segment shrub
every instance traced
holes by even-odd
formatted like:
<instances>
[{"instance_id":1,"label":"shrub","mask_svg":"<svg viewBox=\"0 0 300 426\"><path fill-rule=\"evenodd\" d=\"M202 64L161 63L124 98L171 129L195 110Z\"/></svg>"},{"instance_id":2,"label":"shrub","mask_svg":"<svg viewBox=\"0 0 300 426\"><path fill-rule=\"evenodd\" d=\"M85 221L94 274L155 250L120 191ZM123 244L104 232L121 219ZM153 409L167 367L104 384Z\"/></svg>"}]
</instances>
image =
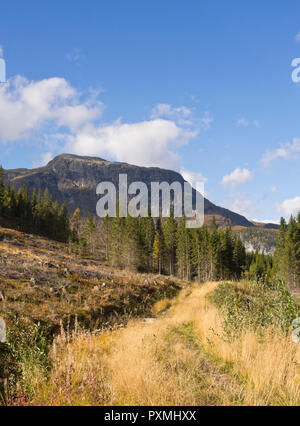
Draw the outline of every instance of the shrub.
<instances>
[{"instance_id":1,"label":"shrub","mask_svg":"<svg viewBox=\"0 0 300 426\"><path fill-rule=\"evenodd\" d=\"M235 338L243 328L246 328L254 330L272 325L280 331L284 333L289 333L293 320L297 317L297 305L283 281L278 281L268 286L260 283L246 283L245 285L224 283L218 286L214 292L207 296L222 311L224 318L224 329L228 338Z\"/></svg>"},{"instance_id":2,"label":"shrub","mask_svg":"<svg viewBox=\"0 0 300 426\"><path fill-rule=\"evenodd\" d=\"M29 324L20 319L16 318L14 320L10 320L7 332L7 343L0 345L0 377L6 381L6 386L0 389L1 403L5 405L8 397L11 401L21 393L29 396L33 393L34 387L34 383L38 375L45 376L50 366L47 354L48 352L48 343L40 324Z\"/></svg>"}]
</instances>

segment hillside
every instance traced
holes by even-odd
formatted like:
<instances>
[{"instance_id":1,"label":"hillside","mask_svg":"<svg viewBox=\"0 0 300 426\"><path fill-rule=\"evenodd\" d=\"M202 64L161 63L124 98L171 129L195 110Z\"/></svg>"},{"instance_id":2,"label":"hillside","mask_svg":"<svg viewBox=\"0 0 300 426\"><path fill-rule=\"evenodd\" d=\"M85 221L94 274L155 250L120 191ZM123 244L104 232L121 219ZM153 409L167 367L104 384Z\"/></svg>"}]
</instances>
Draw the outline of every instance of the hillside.
<instances>
[{"instance_id":1,"label":"hillside","mask_svg":"<svg viewBox=\"0 0 300 426\"><path fill-rule=\"evenodd\" d=\"M252 252L258 251L260 253L265 252L263 253L272 255L274 254L278 237L278 230L274 229L270 229L258 227L254 227L250 228L245 228L234 231L239 235L243 242L247 251Z\"/></svg>"},{"instance_id":2,"label":"hillside","mask_svg":"<svg viewBox=\"0 0 300 426\"><path fill-rule=\"evenodd\" d=\"M126 323L128 319L134 316L150 314L152 305L159 299L176 295L185 283L175 278L161 277L149 274L138 274L111 268L105 263L71 254L68 245L12 230L0 228L0 315L10 322L17 318L21 318L30 323L40 323L44 325L46 331L51 334L59 330L62 321L65 325L68 321L75 322L75 317L82 326L92 329L100 328L107 324Z\"/></svg>"},{"instance_id":3,"label":"hillside","mask_svg":"<svg viewBox=\"0 0 300 426\"><path fill-rule=\"evenodd\" d=\"M105 181L113 182L118 189L119 175L123 173L128 175L128 185L132 182L139 181L145 182L149 190L151 182L166 182L171 183L177 181L183 184L185 179L179 174L173 171L156 168L148 168L131 165L124 163L110 162L100 158L84 157L67 154L62 154L51 161L44 167L32 170L26 169L5 170L4 175L5 182L13 186L17 189L25 184L31 191L35 188L43 190L47 187L54 199L61 203L66 201L70 212L73 212L76 208L80 208L82 215L94 214L98 198L96 194L96 188L99 183ZM229 210L217 206L205 199L205 209L206 221L209 222L214 215L217 219L217 222L222 226L232 225L231 226L254 227L253 223L249 221L244 217Z\"/></svg>"}]
</instances>

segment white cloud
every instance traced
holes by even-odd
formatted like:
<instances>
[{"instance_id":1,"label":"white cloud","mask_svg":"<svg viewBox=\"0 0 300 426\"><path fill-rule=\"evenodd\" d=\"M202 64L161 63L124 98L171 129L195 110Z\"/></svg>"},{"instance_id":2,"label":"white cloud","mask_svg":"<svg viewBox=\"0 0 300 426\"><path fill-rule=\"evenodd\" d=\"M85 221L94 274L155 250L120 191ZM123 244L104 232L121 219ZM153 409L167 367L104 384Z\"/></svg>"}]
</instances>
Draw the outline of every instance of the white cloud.
<instances>
[{"instance_id":1,"label":"white cloud","mask_svg":"<svg viewBox=\"0 0 300 426\"><path fill-rule=\"evenodd\" d=\"M206 130L209 129L214 121L214 119L210 116L209 112L205 112L204 116L198 120L202 128Z\"/></svg>"},{"instance_id":2,"label":"white cloud","mask_svg":"<svg viewBox=\"0 0 300 426\"><path fill-rule=\"evenodd\" d=\"M195 133L181 128L175 123L171 121L160 119L134 123L130 124L122 123L118 121L110 125L103 125L98 127L93 125L87 126L79 131L75 136L71 136L67 145L67 150L76 154L87 155L94 155L104 157L111 157L116 160L122 162L127 162L143 166L153 166L174 168L179 170L180 164L180 157L172 150L187 144L195 135Z\"/></svg>"},{"instance_id":3,"label":"white cloud","mask_svg":"<svg viewBox=\"0 0 300 426\"><path fill-rule=\"evenodd\" d=\"M300 196L298 196L292 199L288 199L279 204L277 204L277 211L284 214L284 216L288 218L289 217L292 215L295 216L300 212Z\"/></svg>"},{"instance_id":4,"label":"white cloud","mask_svg":"<svg viewBox=\"0 0 300 426\"><path fill-rule=\"evenodd\" d=\"M150 120L132 123L124 123L120 120L107 124L100 121L105 106L98 99L99 92L90 92L88 98L83 100L81 95L64 78L53 78L31 82L20 76L10 80L6 86L0 87L0 143L35 141L34 136L39 136L39 149L42 141L45 153L40 159L39 165L47 162L51 156L63 152L70 152L80 155L93 155L143 166L155 166L171 168L179 171L181 167L181 157L176 153L176 149L189 143L191 139L197 136L201 128L209 127L211 119L208 113L201 119L195 119L192 115L192 111L185 107L175 108L166 104L160 104L152 112L152 116Z\"/></svg>"},{"instance_id":5,"label":"white cloud","mask_svg":"<svg viewBox=\"0 0 300 426\"><path fill-rule=\"evenodd\" d=\"M86 60L86 58L84 54L83 54L81 49L77 48L73 48L66 56L68 61L72 63L78 64L81 62Z\"/></svg>"},{"instance_id":6,"label":"white cloud","mask_svg":"<svg viewBox=\"0 0 300 426\"><path fill-rule=\"evenodd\" d=\"M277 159L294 160L298 159L300 155L300 140L299 138L295 138L291 143L286 143L281 145L281 147L276 149L273 151L269 151L264 154L261 160L261 163L266 167L270 166L271 163Z\"/></svg>"},{"instance_id":7,"label":"white cloud","mask_svg":"<svg viewBox=\"0 0 300 426\"><path fill-rule=\"evenodd\" d=\"M249 217L252 213L252 204L251 200L246 199L244 200L239 200L235 199L237 200L232 201L230 205L231 210L241 215Z\"/></svg>"},{"instance_id":8,"label":"white cloud","mask_svg":"<svg viewBox=\"0 0 300 426\"><path fill-rule=\"evenodd\" d=\"M240 118L237 122L238 123L236 123L238 127L247 127L249 126L249 122L244 118Z\"/></svg>"},{"instance_id":9,"label":"white cloud","mask_svg":"<svg viewBox=\"0 0 300 426\"><path fill-rule=\"evenodd\" d=\"M194 172L183 169L180 170L181 174L185 180L193 186L197 183L207 183L208 181L208 179L198 172Z\"/></svg>"},{"instance_id":10,"label":"white cloud","mask_svg":"<svg viewBox=\"0 0 300 426\"><path fill-rule=\"evenodd\" d=\"M173 120L180 126L186 126L193 127L206 130L210 128L214 120L206 110L203 117L199 118L194 116L193 110L185 106L175 108L168 104L157 104L152 110L151 115L151 119L164 118L164 119Z\"/></svg>"},{"instance_id":11,"label":"white cloud","mask_svg":"<svg viewBox=\"0 0 300 426\"><path fill-rule=\"evenodd\" d=\"M151 118L161 118L163 117L171 119L186 119L192 115L192 110L184 106L176 108L168 104L158 104L152 109Z\"/></svg>"},{"instance_id":12,"label":"white cloud","mask_svg":"<svg viewBox=\"0 0 300 426\"><path fill-rule=\"evenodd\" d=\"M0 87L0 142L16 141L30 136L32 132L35 132L51 122L56 127L66 127L73 131L83 125L100 116L103 109L103 104L93 99L89 99L82 103L79 100L79 95L75 89L63 78L52 78L34 82L30 82L24 78L19 76L14 79L9 80L8 84Z\"/></svg>"},{"instance_id":13,"label":"white cloud","mask_svg":"<svg viewBox=\"0 0 300 426\"><path fill-rule=\"evenodd\" d=\"M230 185L233 187L235 187L239 185L247 183L253 179L253 177L252 172L245 168L243 169L238 168L228 175L225 175L222 179L221 183L224 185Z\"/></svg>"},{"instance_id":14,"label":"white cloud","mask_svg":"<svg viewBox=\"0 0 300 426\"><path fill-rule=\"evenodd\" d=\"M295 37L295 41L300 42L300 30L296 35Z\"/></svg>"},{"instance_id":15,"label":"white cloud","mask_svg":"<svg viewBox=\"0 0 300 426\"><path fill-rule=\"evenodd\" d=\"M46 165L54 158L54 154L51 152L46 152L42 154L37 161L35 159L32 163L32 167L34 168L38 168Z\"/></svg>"},{"instance_id":16,"label":"white cloud","mask_svg":"<svg viewBox=\"0 0 300 426\"><path fill-rule=\"evenodd\" d=\"M49 163L53 158L54 157L52 152L47 152L43 154L41 159L42 161L42 165L45 165Z\"/></svg>"},{"instance_id":17,"label":"white cloud","mask_svg":"<svg viewBox=\"0 0 300 426\"><path fill-rule=\"evenodd\" d=\"M249 121L247 120L243 117L241 117L241 118L237 120L236 125L238 127L247 127L251 125L256 127L260 127L260 125L259 121L255 120L253 121Z\"/></svg>"},{"instance_id":18,"label":"white cloud","mask_svg":"<svg viewBox=\"0 0 300 426\"><path fill-rule=\"evenodd\" d=\"M3 48L0 44L0 58L2 58L4 53L3 50Z\"/></svg>"},{"instance_id":19,"label":"white cloud","mask_svg":"<svg viewBox=\"0 0 300 426\"><path fill-rule=\"evenodd\" d=\"M280 220L276 219L253 219L253 222L257 222L265 224L279 224L280 222Z\"/></svg>"}]
</instances>

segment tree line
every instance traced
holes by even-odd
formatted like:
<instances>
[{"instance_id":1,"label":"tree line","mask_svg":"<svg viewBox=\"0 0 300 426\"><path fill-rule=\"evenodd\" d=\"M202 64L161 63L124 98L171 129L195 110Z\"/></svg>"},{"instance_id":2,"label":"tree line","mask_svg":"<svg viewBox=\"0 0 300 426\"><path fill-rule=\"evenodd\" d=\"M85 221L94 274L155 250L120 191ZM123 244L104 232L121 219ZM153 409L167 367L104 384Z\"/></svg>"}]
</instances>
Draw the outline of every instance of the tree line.
<instances>
[{"instance_id":1,"label":"tree line","mask_svg":"<svg viewBox=\"0 0 300 426\"><path fill-rule=\"evenodd\" d=\"M13 221L14 225L20 230L45 236L52 239L63 242L67 242L70 236L69 216L66 203L59 206L58 202L53 200L47 188L43 193L39 189L38 193L35 188L30 196L28 188L24 185L17 191L10 187L4 184L2 167L0 165L0 216L9 222Z\"/></svg>"},{"instance_id":2,"label":"tree line","mask_svg":"<svg viewBox=\"0 0 300 426\"><path fill-rule=\"evenodd\" d=\"M80 218L80 212L78 208L74 213L71 222L71 231L73 236L72 251L94 255L98 248L102 249L102 255L112 267L171 275L176 275L183 279L194 279L200 281L228 279L239 279L245 271L246 265L246 253L244 245L239 236L235 235L229 227L225 230L218 229L214 218L209 227L203 226L198 229L187 229L185 218L178 220L172 215L165 219L147 217L139 218L126 217L106 218L100 221L90 218L86 220Z\"/></svg>"},{"instance_id":3,"label":"tree line","mask_svg":"<svg viewBox=\"0 0 300 426\"><path fill-rule=\"evenodd\" d=\"M290 289L295 289L300 288L300 212L296 218L292 216L287 224L284 218L281 219L274 256L261 253L257 251L253 253L247 253L246 260L246 270L247 268L249 278L264 283L270 283L276 279L280 279L287 283Z\"/></svg>"},{"instance_id":4,"label":"tree line","mask_svg":"<svg viewBox=\"0 0 300 426\"><path fill-rule=\"evenodd\" d=\"M289 223L286 222L284 218L281 219L277 244L274 256L274 272L276 276L285 280L289 284L290 288L300 288L300 212L297 217L291 217Z\"/></svg>"}]
</instances>

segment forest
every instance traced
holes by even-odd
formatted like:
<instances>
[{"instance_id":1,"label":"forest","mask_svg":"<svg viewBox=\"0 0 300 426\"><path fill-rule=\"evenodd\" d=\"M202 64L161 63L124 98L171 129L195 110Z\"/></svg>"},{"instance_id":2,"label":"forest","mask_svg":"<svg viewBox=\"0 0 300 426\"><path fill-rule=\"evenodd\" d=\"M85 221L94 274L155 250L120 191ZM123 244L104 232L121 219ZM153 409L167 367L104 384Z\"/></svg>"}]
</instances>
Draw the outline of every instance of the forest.
<instances>
[{"instance_id":1,"label":"forest","mask_svg":"<svg viewBox=\"0 0 300 426\"><path fill-rule=\"evenodd\" d=\"M182 279L204 282L208 281L235 280L247 278L270 283L275 277L285 280L291 288L298 288L300 284L300 213L297 218L291 217L288 224L282 218L274 257L260 252L247 253L241 238L228 227L224 229L218 228L213 217L210 226L203 226L198 229L187 229L185 218L175 219L172 213L170 217L165 219L146 217L141 218L123 217L99 219L91 216L87 219L82 217L78 208L69 218L66 202L61 206L53 200L47 188L44 192L34 190L31 196L25 185L17 191L3 184L3 172L0 168L0 215L3 220L15 220L14 224L19 230L41 235L62 242L68 242L71 251L84 256L92 256L108 262L112 267L177 276Z\"/></svg>"}]
</instances>

